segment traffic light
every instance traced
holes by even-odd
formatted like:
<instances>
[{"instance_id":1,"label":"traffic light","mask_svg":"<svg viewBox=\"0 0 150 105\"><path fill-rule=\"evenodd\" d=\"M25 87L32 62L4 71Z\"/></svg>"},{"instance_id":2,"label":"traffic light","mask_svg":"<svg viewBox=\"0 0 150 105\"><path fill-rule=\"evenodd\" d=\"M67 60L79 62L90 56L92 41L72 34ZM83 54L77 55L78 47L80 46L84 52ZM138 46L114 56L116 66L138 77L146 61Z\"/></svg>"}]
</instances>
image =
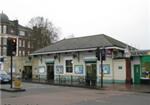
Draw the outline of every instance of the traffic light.
<instances>
[{"instance_id":1,"label":"traffic light","mask_svg":"<svg viewBox=\"0 0 150 105\"><path fill-rule=\"evenodd\" d=\"M100 50L101 54L101 60L105 60L106 58L106 50L104 48Z\"/></svg>"},{"instance_id":2,"label":"traffic light","mask_svg":"<svg viewBox=\"0 0 150 105\"><path fill-rule=\"evenodd\" d=\"M96 54L97 60L100 60L100 51L99 46L96 50Z\"/></svg>"},{"instance_id":3,"label":"traffic light","mask_svg":"<svg viewBox=\"0 0 150 105\"><path fill-rule=\"evenodd\" d=\"M15 56L16 54L16 46L17 42L16 38L8 38L7 41L7 56Z\"/></svg>"}]
</instances>

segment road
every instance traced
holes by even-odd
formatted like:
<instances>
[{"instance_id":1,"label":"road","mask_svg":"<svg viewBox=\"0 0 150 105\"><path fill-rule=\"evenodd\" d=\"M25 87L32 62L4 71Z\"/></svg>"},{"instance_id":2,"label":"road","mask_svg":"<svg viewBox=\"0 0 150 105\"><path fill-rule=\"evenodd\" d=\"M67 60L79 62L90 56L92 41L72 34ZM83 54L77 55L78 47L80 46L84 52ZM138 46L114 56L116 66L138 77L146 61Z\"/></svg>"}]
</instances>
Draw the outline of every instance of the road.
<instances>
[{"instance_id":1,"label":"road","mask_svg":"<svg viewBox=\"0 0 150 105\"><path fill-rule=\"evenodd\" d=\"M38 84L24 83L24 88L26 88L26 92L17 92L13 93L9 92L5 92L1 91L1 105L150 105L150 94L146 93L128 92L123 91L103 90L88 89L82 88L68 87L58 86L46 85Z\"/></svg>"}]
</instances>

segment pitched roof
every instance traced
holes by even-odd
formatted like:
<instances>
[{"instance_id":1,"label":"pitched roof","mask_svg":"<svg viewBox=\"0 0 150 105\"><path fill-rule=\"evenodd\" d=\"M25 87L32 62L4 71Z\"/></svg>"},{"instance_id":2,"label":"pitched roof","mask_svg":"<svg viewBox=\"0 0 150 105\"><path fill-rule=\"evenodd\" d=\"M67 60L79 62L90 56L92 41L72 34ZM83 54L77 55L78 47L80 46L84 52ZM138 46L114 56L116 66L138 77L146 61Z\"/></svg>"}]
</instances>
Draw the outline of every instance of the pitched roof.
<instances>
[{"instance_id":1,"label":"pitched roof","mask_svg":"<svg viewBox=\"0 0 150 105\"><path fill-rule=\"evenodd\" d=\"M70 50L85 49L92 48L101 47L105 46L103 47L113 47L126 48L127 46L128 45L111 37L107 36L103 34L98 34L100 35L95 35L83 37L74 38L66 39L61 40L44 48L38 50L34 52L33 51L33 55L35 54L49 52L63 51Z\"/></svg>"}]
</instances>

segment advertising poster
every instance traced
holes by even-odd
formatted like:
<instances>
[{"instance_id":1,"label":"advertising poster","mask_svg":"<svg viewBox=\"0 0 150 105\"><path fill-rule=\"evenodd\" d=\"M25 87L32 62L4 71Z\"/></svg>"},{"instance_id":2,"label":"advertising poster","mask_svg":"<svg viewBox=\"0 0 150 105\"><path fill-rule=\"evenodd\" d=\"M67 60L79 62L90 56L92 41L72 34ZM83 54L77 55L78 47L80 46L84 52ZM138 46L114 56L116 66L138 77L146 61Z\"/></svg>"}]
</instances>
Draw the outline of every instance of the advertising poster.
<instances>
[{"instance_id":1,"label":"advertising poster","mask_svg":"<svg viewBox=\"0 0 150 105\"><path fill-rule=\"evenodd\" d=\"M103 73L106 74L110 74L110 64L103 64ZM99 66L100 70L99 73L101 73L101 65Z\"/></svg>"},{"instance_id":2,"label":"advertising poster","mask_svg":"<svg viewBox=\"0 0 150 105\"><path fill-rule=\"evenodd\" d=\"M56 74L63 74L64 73L63 66L64 65L56 65Z\"/></svg>"},{"instance_id":3,"label":"advertising poster","mask_svg":"<svg viewBox=\"0 0 150 105\"><path fill-rule=\"evenodd\" d=\"M75 74L83 74L83 65L75 65L75 66L74 70Z\"/></svg>"}]
</instances>

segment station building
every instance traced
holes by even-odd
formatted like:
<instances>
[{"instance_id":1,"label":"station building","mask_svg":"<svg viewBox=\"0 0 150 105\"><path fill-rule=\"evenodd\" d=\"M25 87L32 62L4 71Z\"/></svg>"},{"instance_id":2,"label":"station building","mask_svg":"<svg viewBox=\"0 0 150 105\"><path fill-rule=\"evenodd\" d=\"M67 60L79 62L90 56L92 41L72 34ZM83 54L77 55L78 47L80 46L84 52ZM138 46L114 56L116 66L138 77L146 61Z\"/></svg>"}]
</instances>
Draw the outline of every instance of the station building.
<instances>
[{"instance_id":1,"label":"station building","mask_svg":"<svg viewBox=\"0 0 150 105\"><path fill-rule=\"evenodd\" d=\"M66 39L64 39L55 43L51 45L36 51L31 54L32 58L32 78L34 79L39 78L39 76L44 79L49 81L54 80L54 81L59 79L59 77L60 77L68 81L74 79L72 80L78 79L76 80L83 79L87 81L85 82L90 82L86 80L89 80L93 81L98 85L100 84L101 76L101 61L98 60L96 56L96 49L99 48L100 50L105 47L106 51L106 58L104 62L103 63L103 69L104 83L132 83L131 65L130 56L130 51L132 50L136 50L136 49L128 45L109 36L102 34L98 34L100 35L95 35L82 37Z\"/></svg>"}]
</instances>

